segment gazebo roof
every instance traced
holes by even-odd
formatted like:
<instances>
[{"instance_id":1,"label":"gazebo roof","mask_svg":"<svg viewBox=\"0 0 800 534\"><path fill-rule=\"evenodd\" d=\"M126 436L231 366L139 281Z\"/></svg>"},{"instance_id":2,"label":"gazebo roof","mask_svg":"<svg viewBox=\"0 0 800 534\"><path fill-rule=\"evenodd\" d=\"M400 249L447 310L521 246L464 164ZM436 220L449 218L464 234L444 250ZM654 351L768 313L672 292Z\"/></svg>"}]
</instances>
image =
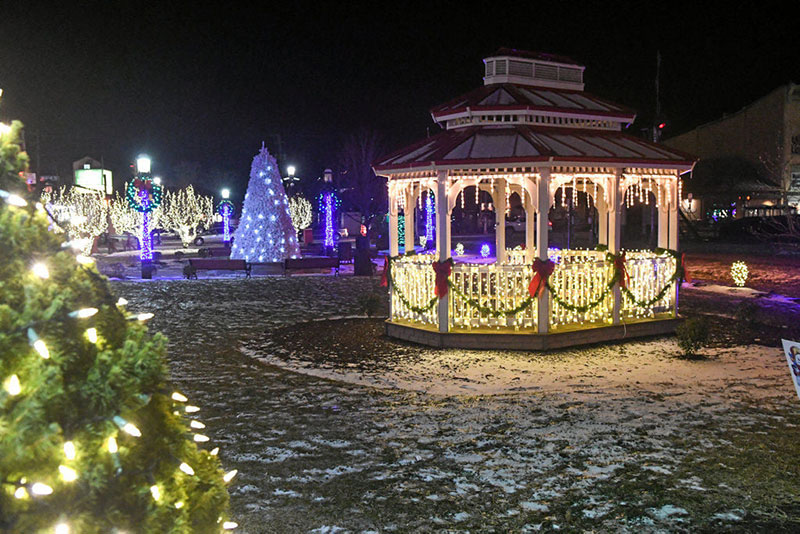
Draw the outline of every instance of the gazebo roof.
<instances>
[{"instance_id":1,"label":"gazebo roof","mask_svg":"<svg viewBox=\"0 0 800 534\"><path fill-rule=\"evenodd\" d=\"M469 112L475 114L484 111L535 111L616 119L620 122L629 123L635 119L635 111L582 91L544 87L536 87L504 83L483 86L431 109L432 118L437 122Z\"/></svg>"},{"instance_id":2,"label":"gazebo roof","mask_svg":"<svg viewBox=\"0 0 800 534\"><path fill-rule=\"evenodd\" d=\"M693 157L662 145L658 145L617 131L568 128L558 128L550 126L509 125L505 126L477 126L448 130L404 148L381 159L373 165L376 173L387 173L435 167L449 167L534 166L543 162L555 164L580 164L590 166L601 166L608 164L641 167L654 165L691 168L695 160Z\"/></svg>"}]
</instances>

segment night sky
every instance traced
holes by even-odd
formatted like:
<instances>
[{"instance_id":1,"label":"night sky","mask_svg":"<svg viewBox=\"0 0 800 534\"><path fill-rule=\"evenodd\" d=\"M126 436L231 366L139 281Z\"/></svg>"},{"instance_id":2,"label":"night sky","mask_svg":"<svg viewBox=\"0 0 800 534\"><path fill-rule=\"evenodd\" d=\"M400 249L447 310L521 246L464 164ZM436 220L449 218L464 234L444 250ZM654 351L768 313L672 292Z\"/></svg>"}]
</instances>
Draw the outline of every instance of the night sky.
<instances>
[{"instance_id":1,"label":"night sky","mask_svg":"<svg viewBox=\"0 0 800 534\"><path fill-rule=\"evenodd\" d=\"M670 2L662 12L605 3L553 2L484 3L480 9L466 9L466 2L439 5L370 2L369 8L348 7L344 1L319 5L296 3L203 4L100 2L3 2L0 8L0 86L6 91L0 104L0 120L19 119L26 124L28 149L40 173L69 172L71 162L85 155L102 158L120 183L133 156L147 151L168 186L178 164L199 166L207 176L217 174L240 195L244 191L251 160L264 140L273 153L283 157L282 168L294 163L301 177L315 179L327 165L336 168L340 144L360 129L378 130L392 150L436 131L428 108L482 85L482 58L502 46L567 55L586 65L585 90L636 109L640 114L630 132L637 134L654 119L656 50L662 54L661 90L667 137L734 111L788 81L800 82L800 47L795 16L775 9L728 6L723 10L680 9Z\"/></svg>"}]
</instances>

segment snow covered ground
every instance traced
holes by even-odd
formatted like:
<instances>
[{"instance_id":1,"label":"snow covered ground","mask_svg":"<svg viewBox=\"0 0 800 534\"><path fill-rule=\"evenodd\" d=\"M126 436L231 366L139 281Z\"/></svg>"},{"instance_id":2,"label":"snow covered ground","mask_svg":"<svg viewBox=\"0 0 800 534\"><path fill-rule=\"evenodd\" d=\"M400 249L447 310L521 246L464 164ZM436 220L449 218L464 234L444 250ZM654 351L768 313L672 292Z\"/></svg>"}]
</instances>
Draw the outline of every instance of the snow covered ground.
<instances>
[{"instance_id":1,"label":"snow covered ground","mask_svg":"<svg viewBox=\"0 0 800 534\"><path fill-rule=\"evenodd\" d=\"M357 295L377 289L377 280L323 276L185 281L114 282L115 289L129 300L131 310L156 312L150 328L170 336L170 367L175 381L202 409L203 419L226 467L240 469L232 490L232 507L243 532L508 532L593 531L598 532L793 531L800 521L797 401L780 349L758 345L706 349L707 360L680 360L674 340L663 338L543 354L437 350L393 342L381 337L378 320L319 320L358 313ZM302 348L310 333L332 332L331 341L308 354ZM692 289L681 299L692 300Z\"/></svg>"}]
</instances>

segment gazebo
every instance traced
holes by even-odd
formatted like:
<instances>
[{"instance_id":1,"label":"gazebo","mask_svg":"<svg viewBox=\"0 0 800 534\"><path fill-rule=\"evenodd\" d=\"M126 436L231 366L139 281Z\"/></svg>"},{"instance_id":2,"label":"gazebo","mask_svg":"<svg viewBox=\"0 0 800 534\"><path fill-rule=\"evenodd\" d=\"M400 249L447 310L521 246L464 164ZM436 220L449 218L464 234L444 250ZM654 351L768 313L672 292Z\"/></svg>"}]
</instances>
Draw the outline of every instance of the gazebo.
<instances>
[{"instance_id":1,"label":"gazebo","mask_svg":"<svg viewBox=\"0 0 800 534\"><path fill-rule=\"evenodd\" d=\"M567 57L504 49L485 59L484 86L432 109L432 118L445 130L375 162L375 173L388 179L390 249L386 275L391 294L391 311L386 326L389 336L430 345L471 348L542 349L672 332L677 322L678 290L683 273L682 259L678 252L678 204L680 197L680 175L692 169L694 157L624 133L635 117L635 112L582 91L584 67ZM496 219L495 263L455 263L451 258L451 213L457 202L477 197L479 190L490 194ZM592 203L598 220L598 248L591 251L548 248L548 214L556 199L575 198L580 193ZM654 250L624 250L621 245L621 216L624 208L636 202L655 203L658 215L658 247ZM398 215L412 215L423 194L428 197L435 195L435 254L414 254L414 224L405 224L405 248L401 256L398 241ZM507 251L505 240L506 215L512 194L517 194L526 213L525 249Z\"/></svg>"}]
</instances>

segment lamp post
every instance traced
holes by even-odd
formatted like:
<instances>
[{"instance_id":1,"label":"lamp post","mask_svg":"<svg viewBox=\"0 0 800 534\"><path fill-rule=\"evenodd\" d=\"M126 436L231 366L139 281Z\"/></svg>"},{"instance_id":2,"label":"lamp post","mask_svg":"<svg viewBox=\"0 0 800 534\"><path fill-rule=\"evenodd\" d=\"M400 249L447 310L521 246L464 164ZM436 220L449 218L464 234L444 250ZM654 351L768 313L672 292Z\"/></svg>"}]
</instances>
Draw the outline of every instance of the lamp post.
<instances>
[{"instance_id":1,"label":"lamp post","mask_svg":"<svg viewBox=\"0 0 800 534\"><path fill-rule=\"evenodd\" d=\"M230 218L233 214L235 210L233 203L229 199L230 191L226 188L221 191L221 195L223 199L220 203L218 209L218 213L223 217L223 239L226 247L230 247Z\"/></svg>"},{"instance_id":2,"label":"lamp post","mask_svg":"<svg viewBox=\"0 0 800 534\"><path fill-rule=\"evenodd\" d=\"M153 210L151 194L152 183L150 171L151 171L151 159L145 155L139 155L136 160L137 179L134 181L138 188L137 195L138 202L141 207L143 216L142 221L142 240L140 246L141 274L142 279L152 279L152 262L153 256L151 230L149 227L150 221L150 212Z\"/></svg>"}]
</instances>

